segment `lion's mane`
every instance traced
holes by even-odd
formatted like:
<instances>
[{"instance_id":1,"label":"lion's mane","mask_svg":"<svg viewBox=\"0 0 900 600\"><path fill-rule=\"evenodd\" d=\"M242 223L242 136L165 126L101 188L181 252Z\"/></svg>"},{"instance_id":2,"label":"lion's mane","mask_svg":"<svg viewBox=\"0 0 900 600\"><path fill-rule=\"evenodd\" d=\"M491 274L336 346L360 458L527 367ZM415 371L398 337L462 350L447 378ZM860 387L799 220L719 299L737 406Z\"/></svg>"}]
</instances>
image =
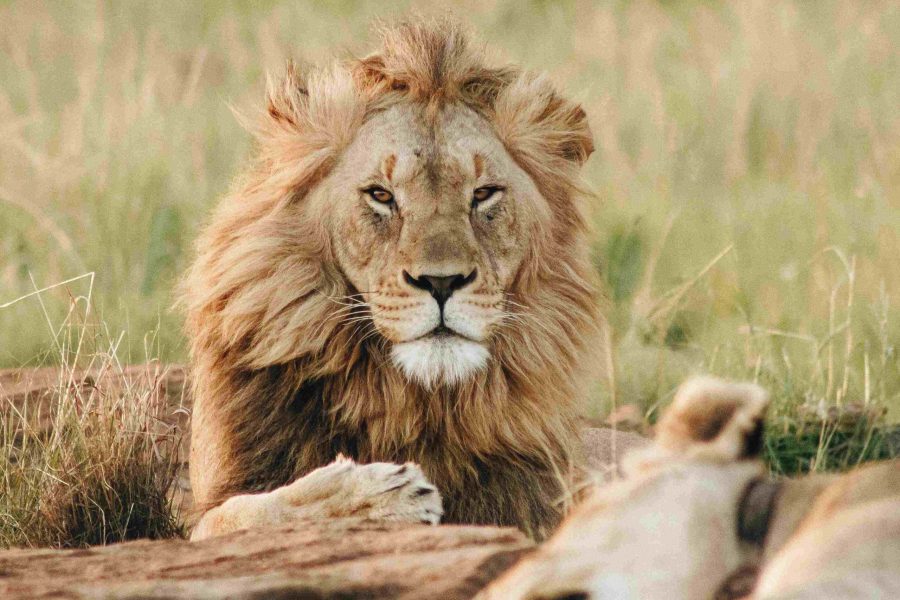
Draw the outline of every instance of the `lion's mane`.
<instances>
[{"instance_id":1,"label":"lion's mane","mask_svg":"<svg viewBox=\"0 0 900 600\"><path fill-rule=\"evenodd\" d=\"M197 499L209 507L236 493L268 490L287 483L343 453L360 461L416 461L442 492L448 522L513 524L539 536L560 519L560 504L579 458L578 416L588 371L601 369L600 322L594 272L588 259L585 222L578 205L577 169L591 151L591 136L580 107L559 97L547 80L509 67L489 68L453 23L419 21L386 27L380 53L301 74L291 65L281 82L269 85L267 110L254 125L259 158L221 203L197 243L197 257L183 284L195 404L202 417L194 427L212 427L226 457L218 466L217 485ZM509 293L519 315L493 337L490 366L466 384L429 391L405 380L392 365L384 341L337 317L341 299L355 292L339 270L321 214L313 214L303 199L329 171L367 115L398 103L421 102L437 111L446 103L462 102L485 116L514 159L531 176L552 208L552 222L534 243Z\"/></svg>"}]
</instances>

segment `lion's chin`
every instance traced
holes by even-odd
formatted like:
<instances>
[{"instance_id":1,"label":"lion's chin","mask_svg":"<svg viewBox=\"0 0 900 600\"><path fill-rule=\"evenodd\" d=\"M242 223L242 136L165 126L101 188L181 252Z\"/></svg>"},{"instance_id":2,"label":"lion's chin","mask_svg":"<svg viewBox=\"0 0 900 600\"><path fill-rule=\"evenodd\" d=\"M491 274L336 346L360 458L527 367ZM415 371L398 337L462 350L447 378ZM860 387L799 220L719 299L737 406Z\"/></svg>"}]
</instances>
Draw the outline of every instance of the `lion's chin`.
<instances>
[{"instance_id":1,"label":"lion's chin","mask_svg":"<svg viewBox=\"0 0 900 600\"><path fill-rule=\"evenodd\" d=\"M394 362L410 380L415 381L429 389L442 385L450 386L464 382L486 367L490 354L485 345L454 335L434 335L407 342L398 343L393 346L392 357Z\"/></svg>"}]
</instances>

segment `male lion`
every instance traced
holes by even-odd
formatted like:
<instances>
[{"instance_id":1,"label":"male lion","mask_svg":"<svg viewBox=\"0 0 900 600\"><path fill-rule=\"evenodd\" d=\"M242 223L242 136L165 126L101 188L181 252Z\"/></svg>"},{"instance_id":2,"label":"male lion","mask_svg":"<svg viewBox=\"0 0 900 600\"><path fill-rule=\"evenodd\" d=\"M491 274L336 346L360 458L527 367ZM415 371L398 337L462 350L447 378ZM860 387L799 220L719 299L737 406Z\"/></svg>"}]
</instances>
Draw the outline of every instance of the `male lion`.
<instances>
[{"instance_id":1,"label":"male lion","mask_svg":"<svg viewBox=\"0 0 900 600\"><path fill-rule=\"evenodd\" d=\"M759 457L766 394L757 386L703 378L685 383L659 425L656 440L650 448L636 451L625 458L626 479L597 491L571 514L552 539L477 597L481 600L633 599L693 600L736 598L749 594L756 599L900 598L900 461L890 461L863 467L844 475L818 475L792 480L770 480Z\"/></svg>"},{"instance_id":2,"label":"male lion","mask_svg":"<svg viewBox=\"0 0 900 600\"><path fill-rule=\"evenodd\" d=\"M198 255L184 283L195 395L190 474L197 503L208 510L193 534L200 538L256 524L285 522L296 518L347 515L431 523L446 521L517 526L539 538L559 521L562 501L579 465L578 406L588 377L601 366L598 299L577 193L578 170L592 151L592 137L582 108L560 96L546 79L508 67L487 67L456 26L443 22L412 22L385 28L380 52L303 74L291 67L280 84L270 86L267 111L256 129L260 158L216 211L197 245Z\"/></svg>"}]
</instances>

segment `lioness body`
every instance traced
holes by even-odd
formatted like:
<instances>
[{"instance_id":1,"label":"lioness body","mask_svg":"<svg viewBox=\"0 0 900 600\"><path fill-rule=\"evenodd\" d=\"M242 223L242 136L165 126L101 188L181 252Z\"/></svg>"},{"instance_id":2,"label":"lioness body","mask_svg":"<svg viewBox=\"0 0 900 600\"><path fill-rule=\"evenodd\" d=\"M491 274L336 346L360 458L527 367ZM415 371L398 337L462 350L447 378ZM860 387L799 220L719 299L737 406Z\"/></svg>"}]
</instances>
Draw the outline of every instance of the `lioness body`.
<instances>
[{"instance_id":1,"label":"lioness body","mask_svg":"<svg viewBox=\"0 0 900 600\"><path fill-rule=\"evenodd\" d=\"M416 463L441 492L445 521L515 525L539 537L557 522L581 460L577 417L588 379L600 369L598 299L576 192L577 171L593 147L583 111L557 95L546 81L513 69L486 67L454 25L418 22L386 30L382 52L301 76L291 69L282 85L270 91L268 111L259 128L260 160L216 212L198 244L198 256L184 285L194 377L195 412L191 447L192 482L199 505L213 508L234 495L276 490L345 455L360 463ZM215 513L217 523L256 522L228 513L235 506L270 506L271 496L233 502Z\"/></svg>"},{"instance_id":2,"label":"lioness body","mask_svg":"<svg viewBox=\"0 0 900 600\"><path fill-rule=\"evenodd\" d=\"M770 534L765 544L762 570L754 592L754 598L900 598L900 461L896 460L862 467L842 476L815 476L805 480L787 482L774 510Z\"/></svg>"},{"instance_id":3,"label":"lioness body","mask_svg":"<svg viewBox=\"0 0 900 600\"><path fill-rule=\"evenodd\" d=\"M481 594L484 600L527 600L548 598L697 600L748 597L759 599L840 598L895 598L900 592L900 460L867 466L844 475L818 475L778 481L770 480L758 458L760 425L765 406L764 393L754 386L728 384L711 379L687 383L663 418L654 444L626 458L626 478L601 490L577 508L552 539Z\"/></svg>"}]
</instances>

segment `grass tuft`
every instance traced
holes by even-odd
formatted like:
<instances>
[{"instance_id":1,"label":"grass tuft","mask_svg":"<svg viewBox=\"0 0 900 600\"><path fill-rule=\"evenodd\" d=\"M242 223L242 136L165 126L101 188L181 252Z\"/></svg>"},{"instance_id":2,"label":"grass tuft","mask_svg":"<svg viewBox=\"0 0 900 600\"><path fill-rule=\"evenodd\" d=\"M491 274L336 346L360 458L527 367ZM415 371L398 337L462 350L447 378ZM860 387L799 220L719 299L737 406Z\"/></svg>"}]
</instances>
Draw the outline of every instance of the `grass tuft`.
<instances>
[{"instance_id":1,"label":"grass tuft","mask_svg":"<svg viewBox=\"0 0 900 600\"><path fill-rule=\"evenodd\" d=\"M167 372L155 362L138 368L122 366L119 356L123 335L111 342L104 329L91 322L79 307L90 306L88 298L71 299L70 318L54 329L55 350L52 362L58 366L19 372L30 375L33 381L21 381L15 372L0 373L0 547L83 547L137 539L182 537L185 533L177 515L176 483L180 470L179 453L181 434L178 411L172 409L163 383Z\"/></svg>"},{"instance_id":2,"label":"grass tuft","mask_svg":"<svg viewBox=\"0 0 900 600\"><path fill-rule=\"evenodd\" d=\"M812 414L778 419L768 422L765 440L765 458L771 471L777 475L796 475L819 471L845 471L867 461L888 459L900 456L900 427L886 423L883 410L854 404L849 406Z\"/></svg>"}]
</instances>

